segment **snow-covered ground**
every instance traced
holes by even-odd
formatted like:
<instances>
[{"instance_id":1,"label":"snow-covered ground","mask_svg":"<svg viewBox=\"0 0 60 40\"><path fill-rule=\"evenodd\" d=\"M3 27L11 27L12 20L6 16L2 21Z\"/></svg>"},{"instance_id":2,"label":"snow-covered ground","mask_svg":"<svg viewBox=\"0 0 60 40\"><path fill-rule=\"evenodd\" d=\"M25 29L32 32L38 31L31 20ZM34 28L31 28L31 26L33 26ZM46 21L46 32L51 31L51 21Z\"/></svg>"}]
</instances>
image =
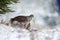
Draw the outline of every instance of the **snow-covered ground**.
<instances>
[{"instance_id":1,"label":"snow-covered ground","mask_svg":"<svg viewBox=\"0 0 60 40\"><path fill-rule=\"evenodd\" d=\"M28 30L21 28L17 26L18 27L13 27L10 25L8 26L4 24L0 24L0 40L60 40L59 36L60 38L60 18L57 11L55 10L57 10L57 6L55 4L56 0L19 0L19 3L15 4L14 3L8 6L12 8L9 9L12 9L16 11L17 12L9 13L5 14L0 16L0 20L2 20L7 23L9 23L11 18L12 18L19 15L28 15L33 14L34 16L34 17L31 22L31 32ZM55 23L56 23L56 24L55 25Z\"/></svg>"},{"instance_id":2,"label":"snow-covered ground","mask_svg":"<svg viewBox=\"0 0 60 40\"><path fill-rule=\"evenodd\" d=\"M3 24L0 24L0 40L59 40L60 38L59 39L60 35L60 28L54 29L47 29L43 28L36 30L38 31L33 30L30 32L29 30L23 29L19 27L15 27L7 26Z\"/></svg>"},{"instance_id":3,"label":"snow-covered ground","mask_svg":"<svg viewBox=\"0 0 60 40\"><path fill-rule=\"evenodd\" d=\"M28 31L28 30L18 28L14 28L10 26L8 26L1 24L0 27L0 40L30 40L29 34L30 34Z\"/></svg>"}]
</instances>

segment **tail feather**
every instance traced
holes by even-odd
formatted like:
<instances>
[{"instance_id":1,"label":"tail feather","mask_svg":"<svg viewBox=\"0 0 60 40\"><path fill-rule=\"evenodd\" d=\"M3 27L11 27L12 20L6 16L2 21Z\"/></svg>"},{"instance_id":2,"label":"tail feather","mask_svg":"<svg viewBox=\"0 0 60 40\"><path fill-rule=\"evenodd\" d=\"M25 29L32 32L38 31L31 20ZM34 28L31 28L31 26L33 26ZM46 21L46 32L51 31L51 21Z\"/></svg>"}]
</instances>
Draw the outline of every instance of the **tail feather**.
<instances>
[{"instance_id":1,"label":"tail feather","mask_svg":"<svg viewBox=\"0 0 60 40\"><path fill-rule=\"evenodd\" d=\"M12 24L14 20L13 18L9 21L11 21Z\"/></svg>"}]
</instances>

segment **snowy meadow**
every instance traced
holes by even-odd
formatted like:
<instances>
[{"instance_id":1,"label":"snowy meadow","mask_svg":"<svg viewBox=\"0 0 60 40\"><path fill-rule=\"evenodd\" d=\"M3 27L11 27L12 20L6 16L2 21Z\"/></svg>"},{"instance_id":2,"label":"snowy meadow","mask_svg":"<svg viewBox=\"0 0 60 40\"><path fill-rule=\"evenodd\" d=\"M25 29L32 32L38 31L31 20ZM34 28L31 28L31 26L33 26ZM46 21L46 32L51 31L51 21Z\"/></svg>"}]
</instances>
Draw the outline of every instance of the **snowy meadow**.
<instances>
[{"instance_id":1,"label":"snowy meadow","mask_svg":"<svg viewBox=\"0 0 60 40\"><path fill-rule=\"evenodd\" d=\"M19 3L15 4L13 3L14 4L8 5L10 7L10 9L15 10L15 12L10 12L5 14L0 14L0 40L60 40L59 36L60 37L60 16L58 15L59 14L57 10L58 10L57 6L56 6L56 0L19 0ZM21 16L22 14L23 16L27 16L31 14L33 14L34 15L34 18L30 22L31 23L30 30L28 30L24 28L20 28L20 26L17 25L11 26L11 24L10 24L10 19L16 17L16 16ZM3 20L3 22L1 22ZM6 23L8 23L8 25ZM30 31L31 30L31 31Z\"/></svg>"}]
</instances>

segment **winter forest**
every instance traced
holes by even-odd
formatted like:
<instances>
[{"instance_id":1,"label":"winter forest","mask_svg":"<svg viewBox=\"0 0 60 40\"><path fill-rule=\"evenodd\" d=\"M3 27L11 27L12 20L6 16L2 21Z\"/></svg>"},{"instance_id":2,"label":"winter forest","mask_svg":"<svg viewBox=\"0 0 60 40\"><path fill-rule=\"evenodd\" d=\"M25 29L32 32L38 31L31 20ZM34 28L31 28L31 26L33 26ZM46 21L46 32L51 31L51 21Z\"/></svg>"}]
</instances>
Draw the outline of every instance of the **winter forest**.
<instances>
[{"instance_id":1,"label":"winter forest","mask_svg":"<svg viewBox=\"0 0 60 40\"><path fill-rule=\"evenodd\" d=\"M0 0L0 40L60 40L60 2L59 4L60 0Z\"/></svg>"}]
</instances>

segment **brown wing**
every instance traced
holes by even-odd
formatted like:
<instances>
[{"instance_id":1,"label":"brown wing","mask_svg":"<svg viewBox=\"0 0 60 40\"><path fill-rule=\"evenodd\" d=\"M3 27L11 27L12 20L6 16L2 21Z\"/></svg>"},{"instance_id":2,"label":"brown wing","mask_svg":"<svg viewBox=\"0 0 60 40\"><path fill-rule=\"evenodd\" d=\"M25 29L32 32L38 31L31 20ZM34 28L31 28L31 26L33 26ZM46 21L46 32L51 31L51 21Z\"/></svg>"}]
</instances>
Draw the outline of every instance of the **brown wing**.
<instances>
[{"instance_id":1,"label":"brown wing","mask_svg":"<svg viewBox=\"0 0 60 40\"><path fill-rule=\"evenodd\" d=\"M28 21L27 16L18 16L14 18L16 21L20 22L24 22Z\"/></svg>"}]
</instances>

